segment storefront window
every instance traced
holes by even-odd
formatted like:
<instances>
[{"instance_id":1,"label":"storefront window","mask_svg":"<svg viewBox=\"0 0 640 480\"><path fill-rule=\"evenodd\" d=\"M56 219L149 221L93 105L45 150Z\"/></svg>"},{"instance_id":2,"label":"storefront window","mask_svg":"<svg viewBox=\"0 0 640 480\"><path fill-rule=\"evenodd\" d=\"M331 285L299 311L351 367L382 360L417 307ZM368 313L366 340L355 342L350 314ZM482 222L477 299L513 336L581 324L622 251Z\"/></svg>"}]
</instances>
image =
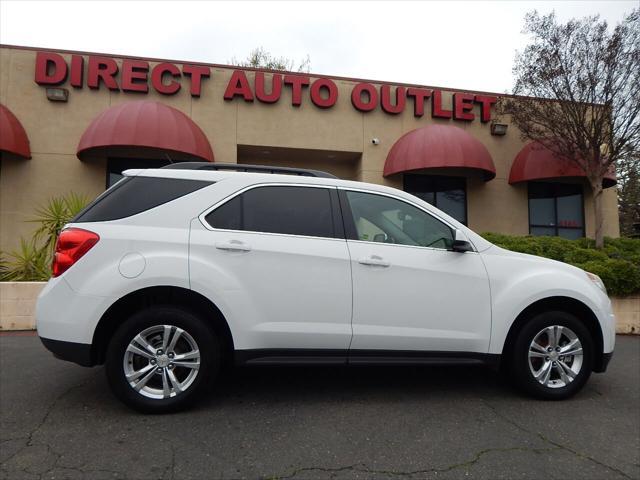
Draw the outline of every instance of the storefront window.
<instances>
[{"instance_id":1,"label":"storefront window","mask_svg":"<svg viewBox=\"0 0 640 480\"><path fill-rule=\"evenodd\" d=\"M582 185L576 184L529 182L529 218L531 235L539 235L558 236L571 239L584 238L584 218Z\"/></svg>"},{"instance_id":2,"label":"storefront window","mask_svg":"<svg viewBox=\"0 0 640 480\"><path fill-rule=\"evenodd\" d=\"M467 225L466 185L464 177L455 177L430 175L404 174L404 190L409 193L433 205L462 223Z\"/></svg>"},{"instance_id":3,"label":"storefront window","mask_svg":"<svg viewBox=\"0 0 640 480\"><path fill-rule=\"evenodd\" d=\"M147 159L136 159L114 158L108 158L107 163L106 188L110 187L116 183L123 177L122 172L128 169L149 168L160 168L170 163L169 160Z\"/></svg>"}]
</instances>

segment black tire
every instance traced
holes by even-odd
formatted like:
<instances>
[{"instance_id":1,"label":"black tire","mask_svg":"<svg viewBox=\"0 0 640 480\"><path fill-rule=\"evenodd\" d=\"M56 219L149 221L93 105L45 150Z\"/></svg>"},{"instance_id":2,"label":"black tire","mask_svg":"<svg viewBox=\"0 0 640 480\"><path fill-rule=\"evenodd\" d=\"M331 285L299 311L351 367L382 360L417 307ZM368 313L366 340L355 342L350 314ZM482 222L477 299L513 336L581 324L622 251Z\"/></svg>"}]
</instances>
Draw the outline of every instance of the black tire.
<instances>
[{"instance_id":1,"label":"black tire","mask_svg":"<svg viewBox=\"0 0 640 480\"><path fill-rule=\"evenodd\" d=\"M582 389L589 378L593 367L594 355L593 339L584 324L574 315L560 311L550 311L535 315L525 323L518 333L511 351L511 358L507 359L511 363L510 374L515 384L527 393L535 397L548 400L562 400L572 396ZM558 367L551 367L550 385L545 385L536 379L531 369L540 366L537 371L542 371L543 364L554 357L533 358L531 366L529 359L529 349L537 335L544 329L555 325L570 329L572 333L576 335L582 346L581 366L576 366L579 370L574 379L568 383L564 382L559 376L562 368L558 362L550 364ZM573 363L578 356L566 360L565 365ZM543 346L548 349L548 344ZM563 337L566 341L568 337Z\"/></svg>"},{"instance_id":2,"label":"black tire","mask_svg":"<svg viewBox=\"0 0 640 480\"><path fill-rule=\"evenodd\" d=\"M211 386L219 370L221 352L219 340L214 333L197 314L183 308L171 306L152 306L134 314L119 327L110 341L106 355L106 375L110 386L116 397L129 407L145 413L163 413L182 409L192 404ZM135 336L148 329L154 330L153 326L161 329L164 324L182 329L188 335L181 335L175 348L178 355L180 346L196 344L200 357L199 367L183 392L173 391L173 382L169 382L169 368L176 379L190 375L194 368L177 367L172 364L167 365L164 372L156 372L157 378L151 375L154 366L167 361L167 355L151 359L138 355L132 360L130 355L125 363L125 353ZM143 393L136 391L126 378L125 364L133 366L134 361L149 369L150 378L141 391L149 390L153 384L160 388L164 379L171 386L171 396L167 398L148 398L149 392ZM155 343L154 351L158 344L158 334L149 334L149 343ZM183 348L185 352L194 348ZM178 330L171 329L172 335Z\"/></svg>"}]
</instances>

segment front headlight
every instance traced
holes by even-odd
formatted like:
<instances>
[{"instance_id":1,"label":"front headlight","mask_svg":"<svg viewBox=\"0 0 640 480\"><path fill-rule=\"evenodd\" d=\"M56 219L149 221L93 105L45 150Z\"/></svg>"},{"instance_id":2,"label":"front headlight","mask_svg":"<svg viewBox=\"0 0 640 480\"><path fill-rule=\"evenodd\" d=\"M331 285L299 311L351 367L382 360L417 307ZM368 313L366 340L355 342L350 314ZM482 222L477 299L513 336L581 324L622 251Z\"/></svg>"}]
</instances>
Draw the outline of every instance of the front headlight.
<instances>
[{"instance_id":1,"label":"front headlight","mask_svg":"<svg viewBox=\"0 0 640 480\"><path fill-rule=\"evenodd\" d=\"M606 288L602 280L598 275L588 272L584 271L589 279L606 295L607 293Z\"/></svg>"}]
</instances>

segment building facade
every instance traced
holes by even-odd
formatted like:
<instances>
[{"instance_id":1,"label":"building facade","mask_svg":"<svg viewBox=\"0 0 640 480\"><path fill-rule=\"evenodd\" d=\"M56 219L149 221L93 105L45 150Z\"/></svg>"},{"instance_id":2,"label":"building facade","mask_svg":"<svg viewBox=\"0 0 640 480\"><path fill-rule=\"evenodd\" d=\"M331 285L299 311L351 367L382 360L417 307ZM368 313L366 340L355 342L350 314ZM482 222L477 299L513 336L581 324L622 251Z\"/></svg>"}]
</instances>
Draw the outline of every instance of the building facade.
<instances>
[{"instance_id":1,"label":"building facade","mask_svg":"<svg viewBox=\"0 0 640 480\"><path fill-rule=\"evenodd\" d=\"M595 234L590 190L580 171L535 144L523 142L517 129L507 118L495 119L496 94L289 72L277 72L218 65L0 45L0 251L16 249L20 236L29 237L35 226L29 221L37 208L52 197L74 192L94 197L118 180L126 168L155 167L186 160L301 167L327 171L341 178L389 185L412 193L428 201L479 232L491 231L517 235L560 235L571 239ZM619 236L619 227L615 187L604 192L605 236ZM611 187L616 181L611 177L604 186Z\"/></svg>"}]
</instances>

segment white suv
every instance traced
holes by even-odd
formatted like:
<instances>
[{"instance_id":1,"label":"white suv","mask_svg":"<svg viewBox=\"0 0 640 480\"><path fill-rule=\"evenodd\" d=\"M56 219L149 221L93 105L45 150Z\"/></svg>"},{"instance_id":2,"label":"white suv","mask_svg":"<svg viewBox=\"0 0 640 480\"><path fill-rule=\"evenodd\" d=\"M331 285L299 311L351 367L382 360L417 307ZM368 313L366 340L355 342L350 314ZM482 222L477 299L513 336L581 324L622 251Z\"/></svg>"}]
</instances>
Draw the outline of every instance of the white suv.
<instances>
[{"instance_id":1,"label":"white suv","mask_svg":"<svg viewBox=\"0 0 640 480\"><path fill-rule=\"evenodd\" d=\"M257 166L181 163L160 169L128 170L122 180L99 197L65 227L57 242L52 278L37 299L37 329L44 345L58 357L86 366L106 363L107 378L118 399L139 410L160 412L176 409L194 400L214 380L221 365L305 364L417 364L451 362L501 363L520 387L539 398L563 399L579 391L593 371L603 373L612 354L615 340L615 320L605 288L598 277L566 264L500 249L429 204L407 193L384 186L340 180L322 172Z\"/></svg>"}]
</instances>

